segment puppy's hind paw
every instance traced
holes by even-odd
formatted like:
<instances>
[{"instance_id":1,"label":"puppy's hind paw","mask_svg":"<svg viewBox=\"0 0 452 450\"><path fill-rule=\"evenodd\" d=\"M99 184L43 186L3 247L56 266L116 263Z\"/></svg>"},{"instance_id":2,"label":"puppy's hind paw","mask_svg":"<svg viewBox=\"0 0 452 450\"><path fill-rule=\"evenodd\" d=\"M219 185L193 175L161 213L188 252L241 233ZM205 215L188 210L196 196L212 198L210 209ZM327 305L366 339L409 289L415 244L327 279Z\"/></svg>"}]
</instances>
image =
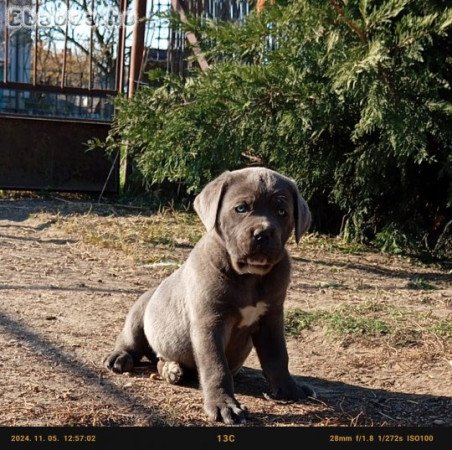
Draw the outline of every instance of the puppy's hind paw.
<instances>
[{"instance_id":1,"label":"puppy's hind paw","mask_svg":"<svg viewBox=\"0 0 452 450\"><path fill-rule=\"evenodd\" d=\"M157 366L158 372L162 379L170 384L178 384L182 378L184 373L182 368L177 362L171 361L166 361L159 359Z\"/></svg>"}]
</instances>

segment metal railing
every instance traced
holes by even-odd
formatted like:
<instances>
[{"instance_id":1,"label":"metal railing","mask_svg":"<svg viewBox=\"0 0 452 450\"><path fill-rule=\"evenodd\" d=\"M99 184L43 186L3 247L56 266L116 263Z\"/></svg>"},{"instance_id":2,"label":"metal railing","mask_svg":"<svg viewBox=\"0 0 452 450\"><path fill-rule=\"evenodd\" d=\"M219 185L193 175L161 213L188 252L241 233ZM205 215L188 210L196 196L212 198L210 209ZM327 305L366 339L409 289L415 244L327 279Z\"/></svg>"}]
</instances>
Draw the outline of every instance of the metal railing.
<instances>
[{"instance_id":1,"label":"metal railing","mask_svg":"<svg viewBox=\"0 0 452 450\"><path fill-rule=\"evenodd\" d=\"M176 1L184 11L208 18L220 18L226 20L239 20L249 13L249 0L102 0L0 0L0 113L53 117L64 117L108 121L112 118L113 110L108 98L120 92L131 94L135 86L145 81L145 72L154 67L183 75L187 69L187 59L189 48L186 43L187 36L179 29L171 29L168 14ZM146 16L142 23L132 14L138 10Z\"/></svg>"}]
</instances>

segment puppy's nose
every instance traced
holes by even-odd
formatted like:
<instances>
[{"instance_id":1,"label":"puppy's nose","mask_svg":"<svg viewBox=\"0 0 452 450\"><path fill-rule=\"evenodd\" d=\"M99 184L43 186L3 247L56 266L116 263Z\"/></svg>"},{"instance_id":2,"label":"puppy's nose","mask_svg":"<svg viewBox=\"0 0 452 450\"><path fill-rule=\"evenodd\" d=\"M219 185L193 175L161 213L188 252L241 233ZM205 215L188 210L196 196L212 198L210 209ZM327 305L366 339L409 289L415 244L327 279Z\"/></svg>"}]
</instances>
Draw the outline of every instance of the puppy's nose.
<instances>
[{"instance_id":1,"label":"puppy's nose","mask_svg":"<svg viewBox=\"0 0 452 450\"><path fill-rule=\"evenodd\" d=\"M268 242L271 236L272 232L273 231L269 228L264 228L260 227L256 229L255 229L253 233L253 237L256 243L260 244L264 244Z\"/></svg>"}]
</instances>

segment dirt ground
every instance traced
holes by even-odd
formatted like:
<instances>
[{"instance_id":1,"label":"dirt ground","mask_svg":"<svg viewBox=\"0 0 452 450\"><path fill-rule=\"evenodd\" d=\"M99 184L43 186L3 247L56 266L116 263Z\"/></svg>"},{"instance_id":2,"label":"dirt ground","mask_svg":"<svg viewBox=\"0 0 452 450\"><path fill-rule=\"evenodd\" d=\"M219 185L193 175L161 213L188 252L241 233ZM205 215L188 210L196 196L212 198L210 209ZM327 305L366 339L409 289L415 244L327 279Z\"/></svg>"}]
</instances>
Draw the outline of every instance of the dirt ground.
<instances>
[{"instance_id":1,"label":"dirt ground","mask_svg":"<svg viewBox=\"0 0 452 450\"><path fill-rule=\"evenodd\" d=\"M117 234L139 225L144 229L152 218L139 209L123 209L58 199L5 198L0 200L0 362L0 426L92 425L97 426L209 426L202 411L201 393L195 381L182 386L170 386L152 376L156 369L145 362L130 374L116 375L103 368L101 362L112 347L128 309L141 293L159 283L190 251L191 242L181 242L169 247L144 240L136 233L132 248L117 241ZM340 246L331 240L308 236L300 247L289 246L293 257L293 277L286 310L301 310L320 319L287 337L291 371L297 379L309 382L318 393L318 399L289 404L273 401L266 396L267 386L262 376L256 356L252 354L235 382L237 398L249 408L248 426L327 426L452 425L452 337L449 333L452 308L452 267L427 266L404 258ZM356 313L361 311L397 325L391 332L367 333L366 328L356 331ZM381 326L369 315L366 323ZM111 235L100 233L114 226ZM162 253L160 260L151 256ZM123 242L133 242L130 236Z\"/></svg>"}]
</instances>

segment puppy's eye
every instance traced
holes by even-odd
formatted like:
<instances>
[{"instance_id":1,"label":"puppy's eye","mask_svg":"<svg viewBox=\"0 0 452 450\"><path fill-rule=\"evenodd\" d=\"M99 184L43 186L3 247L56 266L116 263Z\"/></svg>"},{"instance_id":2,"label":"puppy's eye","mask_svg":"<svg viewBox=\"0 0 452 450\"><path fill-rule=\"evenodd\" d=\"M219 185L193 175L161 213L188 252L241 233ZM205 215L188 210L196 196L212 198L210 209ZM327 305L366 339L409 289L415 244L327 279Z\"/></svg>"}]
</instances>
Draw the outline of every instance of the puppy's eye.
<instances>
[{"instance_id":1,"label":"puppy's eye","mask_svg":"<svg viewBox=\"0 0 452 450\"><path fill-rule=\"evenodd\" d=\"M283 208L279 208L277 211L278 216L279 216L283 217L287 215L287 211Z\"/></svg>"},{"instance_id":2,"label":"puppy's eye","mask_svg":"<svg viewBox=\"0 0 452 450\"><path fill-rule=\"evenodd\" d=\"M245 203L241 203L243 204L240 204L235 207L235 211L238 213L244 213L248 211L248 205Z\"/></svg>"}]
</instances>

